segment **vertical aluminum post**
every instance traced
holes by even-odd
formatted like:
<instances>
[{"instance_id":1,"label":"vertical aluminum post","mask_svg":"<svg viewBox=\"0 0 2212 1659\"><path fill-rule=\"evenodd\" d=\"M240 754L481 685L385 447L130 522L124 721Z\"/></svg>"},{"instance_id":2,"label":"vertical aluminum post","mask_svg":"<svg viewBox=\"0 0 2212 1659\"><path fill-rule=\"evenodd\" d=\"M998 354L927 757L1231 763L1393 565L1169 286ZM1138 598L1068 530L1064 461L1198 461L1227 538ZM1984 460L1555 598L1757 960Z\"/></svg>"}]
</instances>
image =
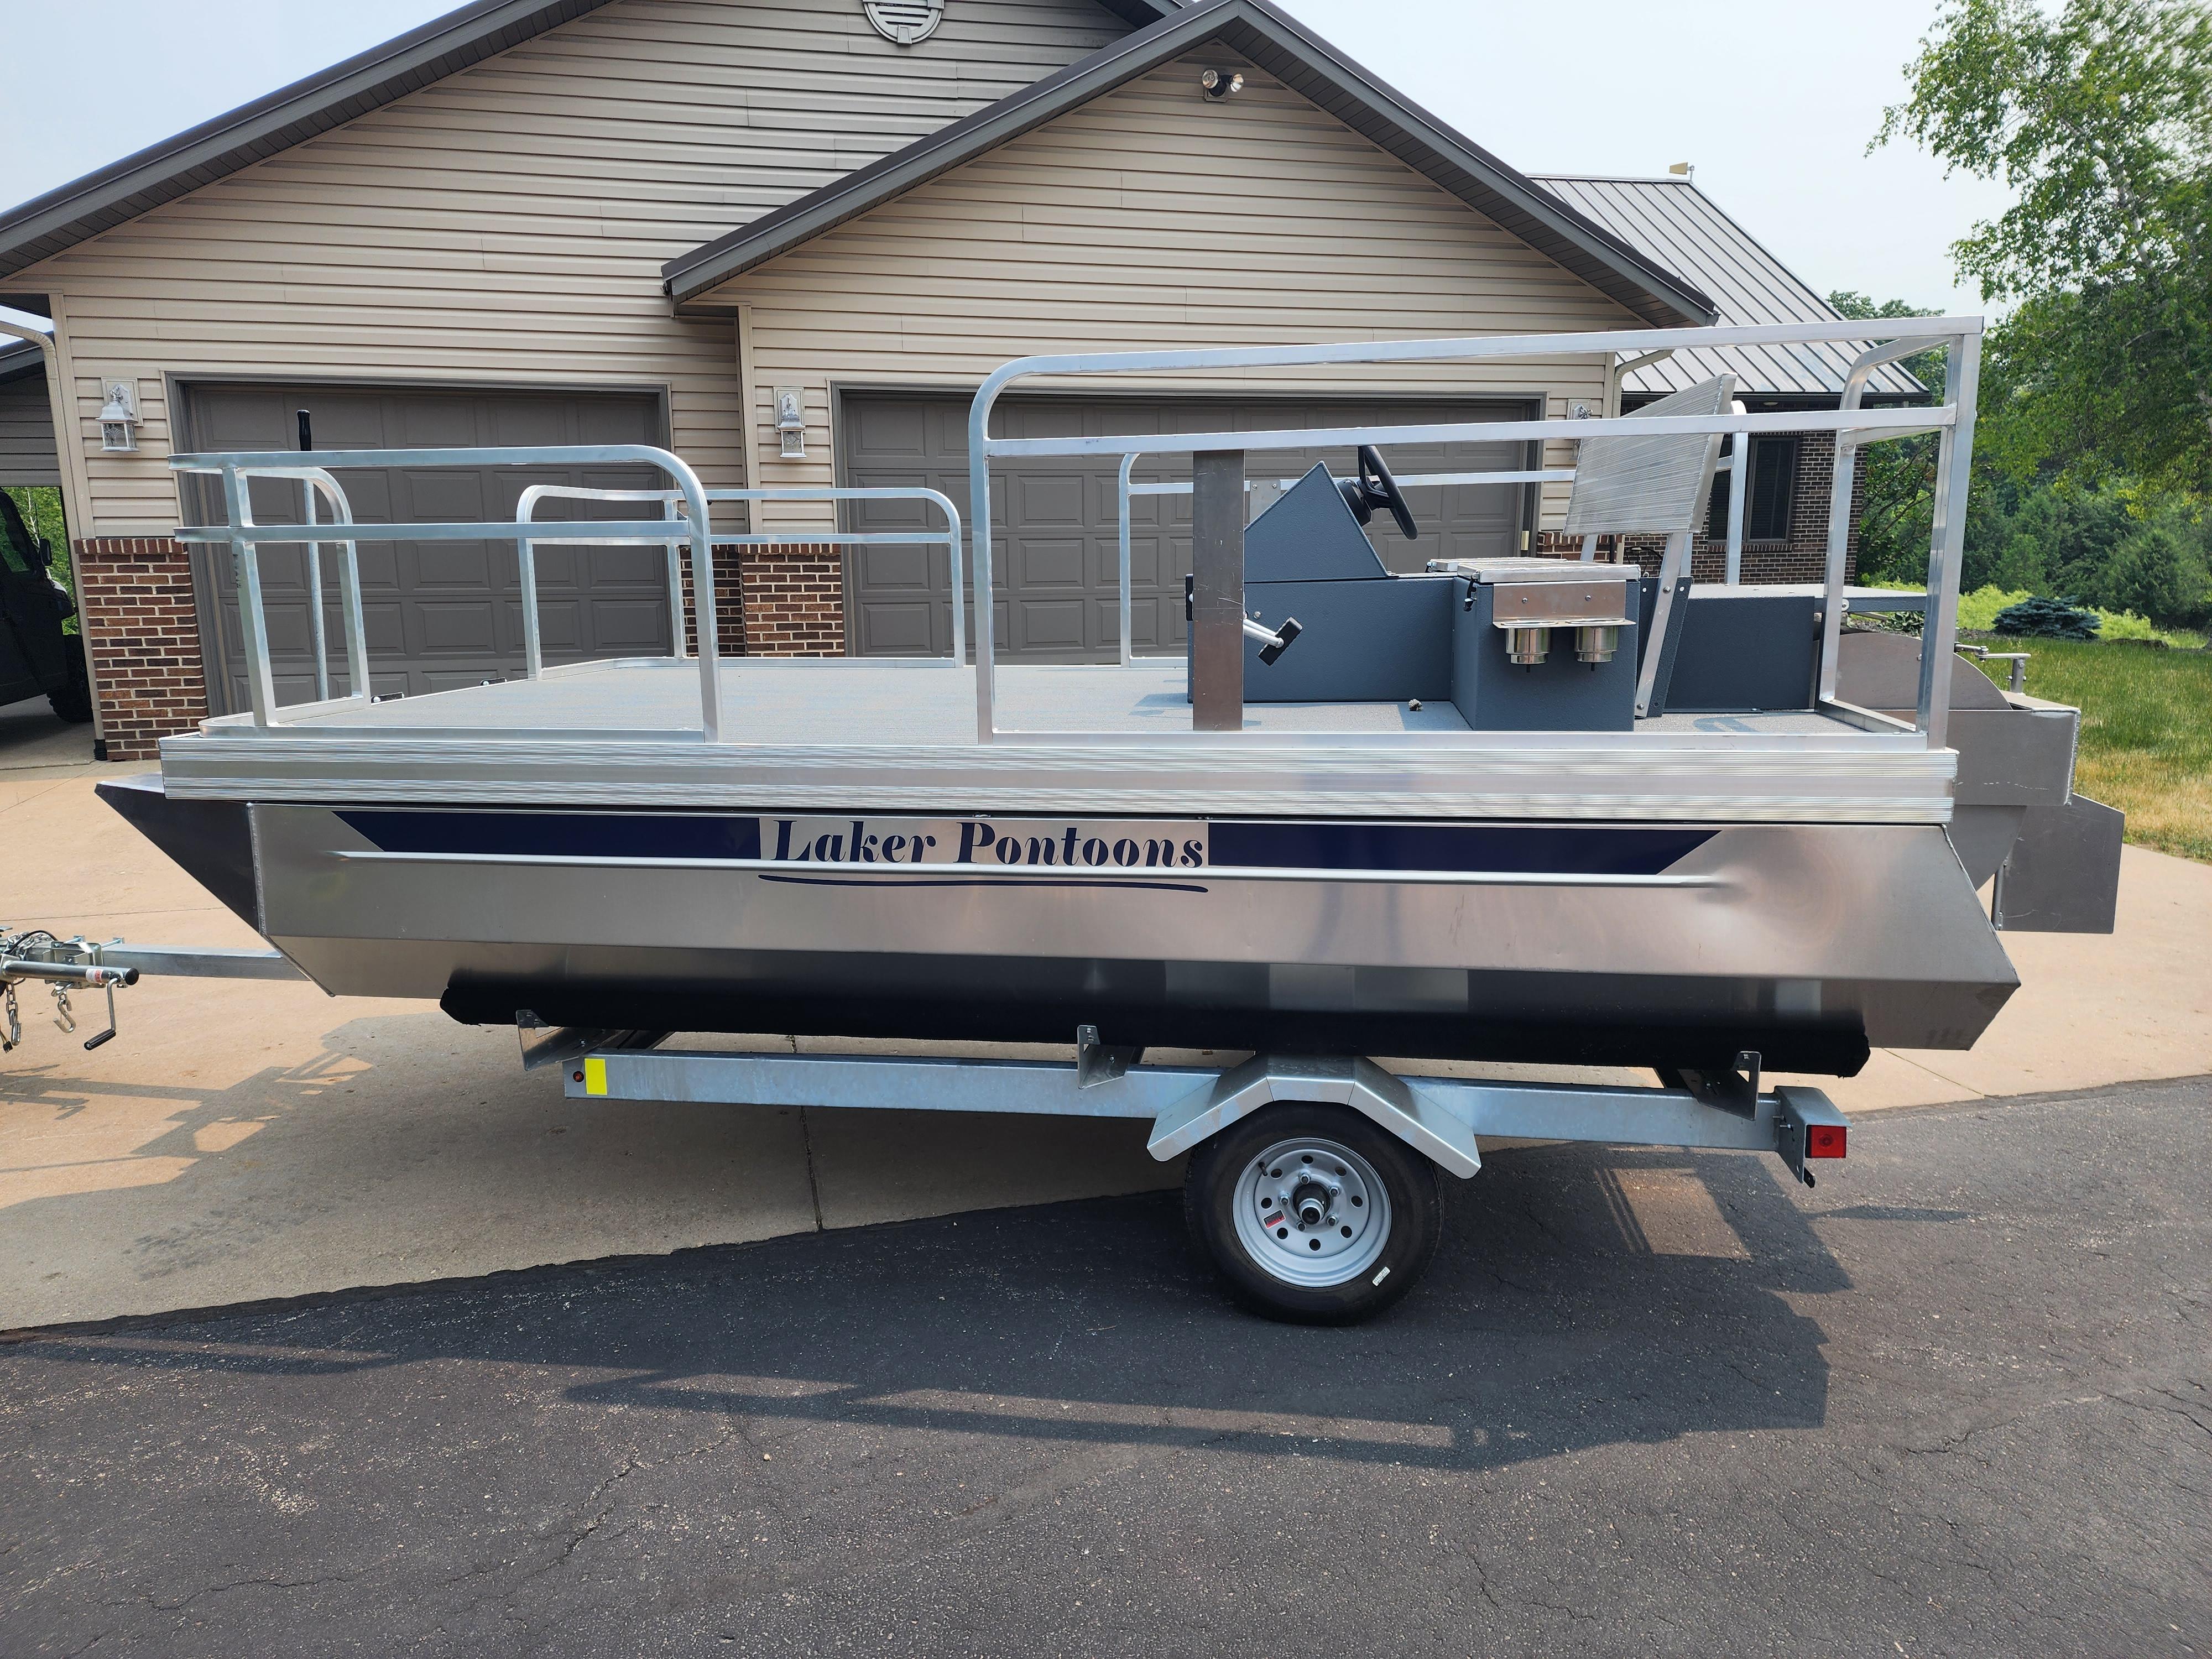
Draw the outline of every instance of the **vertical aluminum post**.
<instances>
[{"instance_id":1,"label":"vertical aluminum post","mask_svg":"<svg viewBox=\"0 0 2212 1659\"><path fill-rule=\"evenodd\" d=\"M1244 453L1240 451L1203 452L1194 456L1192 670L1193 730L1235 732L1243 729L1244 647L1243 642Z\"/></svg>"},{"instance_id":2,"label":"vertical aluminum post","mask_svg":"<svg viewBox=\"0 0 2212 1659\"><path fill-rule=\"evenodd\" d=\"M691 467L668 452L653 451L650 456L675 485L672 494L682 501L690 543L694 614L696 617L702 737L710 744L722 740L722 710L720 688L719 642L710 504L708 492ZM672 619L674 639L680 644L683 620L680 612Z\"/></svg>"},{"instance_id":3,"label":"vertical aluminum post","mask_svg":"<svg viewBox=\"0 0 2212 1659\"><path fill-rule=\"evenodd\" d=\"M1844 592L1850 526L1850 513L1855 486L1856 440L1851 432L1836 433L1822 611L1817 696L1820 702L1834 702L1838 681L1838 642L1845 605ZM1883 364L1899 361L1933 343L1925 338L1915 337L1873 345L1862 351L1850 370L1838 409L1848 412L1861 408L1873 372Z\"/></svg>"},{"instance_id":4,"label":"vertical aluminum post","mask_svg":"<svg viewBox=\"0 0 2212 1659\"><path fill-rule=\"evenodd\" d=\"M357 543L349 539L337 543L341 556L339 569L342 616L348 671L348 696L362 699L370 696L364 617L359 583ZM304 476L310 524L315 521L314 502L319 494L327 503L332 527L349 526L353 522L349 503L335 477L321 468L308 470ZM313 562L310 568L316 592L320 593L319 562ZM328 697L326 677L318 678L319 697ZM319 637L316 648L319 658L325 647Z\"/></svg>"},{"instance_id":5,"label":"vertical aluminum post","mask_svg":"<svg viewBox=\"0 0 2212 1659\"><path fill-rule=\"evenodd\" d=\"M311 535L317 522L317 489L313 479L302 479L303 522L311 533L305 545L307 586L309 597L309 626L317 702L329 701L330 693L325 627L323 607L319 544Z\"/></svg>"},{"instance_id":6,"label":"vertical aluminum post","mask_svg":"<svg viewBox=\"0 0 2212 1659\"><path fill-rule=\"evenodd\" d=\"M991 539L992 506L989 491L988 416L1003 369L985 383L971 406L969 431L971 580L974 586L977 740L980 744L989 744L994 738L994 617L992 605Z\"/></svg>"},{"instance_id":7,"label":"vertical aluminum post","mask_svg":"<svg viewBox=\"0 0 2212 1659\"><path fill-rule=\"evenodd\" d=\"M1745 512L1753 441L1748 434L1737 433L1731 435L1730 479L1729 488L1725 583L1731 587L1741 585Z\"/></svg>"},{"instance_id":8,"label":"vertical aluminum post","mask_svg":"<svg viewBox=\"0 0 2212 1659\"><path fill-rule=\"evenodd\" d=\"M672 622L672 658L680 660L690 655L685 642L682 544L679 539L672 537L665 548ZM663 501L663 517L672 523L679 521L675 496L671 495ZM534 669L531 678L538 678ZM749 530L752 514L749 514Z\"/></svg>"},{"instance_id":9,"label":"vertical aluminum post","mask_svg":"<svg viewBox=\"0 0 2212 1659\"><path fill-rule=\"evenodd\" d=\"M1133 470L1139 455L1133 451L1122 457L1117 482L1120 664L1126 666L1133 663L1133 600L1132 495Z\"/></svg>"},{"instance_id":10,"label":"vertical aluminum post","mask_svg":"<svg viewBox=\"0 0 2212 1659\"><path fill-rule=\"evenodd\" d=\"M697 634L697 659L700 673L702 732L708 743L721 740L721 712L719 670L719 637L711 531L703 489L688 471L678 479L686 490L692 522L690 528L693 608Z\"/></svg>"},{"instance_id":11,"label":"vertical aluminum post","mask_svg":"<svg viewBox=\"0 0 2212 1659\"><path fill-rule=\"evenodd\" d=\"M1840 431L1836 434L1820 622L1818 696L1822 702L1836 700L1838 680L1838 643L1845 605L1844 592L1856 464L1856 442L1853 434ZM1857 407L1847 396L1845 407Z\"/></svg>"},{"instance_id":12,"label":"vertical aluminum post","mask_svg":"<svg viewBox=\"0 0 2212 1659\"><path fill-rule=\"evenodd\" d=\"M253 525L246 482L234 465L223 468L223 483L239 599L249 699L255 725L264 727L275 724L276 699L255 543L250 533Z\"/></svg>"},{"instance_id":13,"label":"vertical aluminum post","mask_svg":"<svg viewBox=\"0 0 2212 1659\"><path fill-rule=\"evenodd\" d=\"M364 611L358 568L357 543L349 539L339 544L342 557L340 570L342 621L347 654L349 696L368 701L373 695L368 659ZM349 525L353 522L349 501L333 477L326 480L333 524Z\"/></svg>"},{"instance_id":14,"label":"vertical aluminum post","mask_svg":"<svg viewBox=\"0 0 2212 1659\"><path fill-rule=\"evenodd\" d=\"M1922 648L1917 722L1931 749L1948 747L1948 728L1966 515L1971 479L1971 457L1978 394L1981 335L1954 336L1949 342L1948 400L1955 410L1955 422L1941 434Z\"/></svg>"},{"instance_id":15,"label":"vertical aluminum post","mask_svg":"<svg viewBox=\"0 0 2212 1659\"><path fill-rule=\"evenodd\" d=\"M526 663L526 678L534 682L543 676L543 659L533 544L527 537L517 538L518 568ZM678 646L681 647L683 623L680 603L676 609L675 625Z\"/></svg>"},{"instance_id":16,"label":"vertical aluminum post","mask_svg":"<svg viewBox=\"0 0 2212 1659\"><path fill-rule=\"evenodd\" d=\"M305 544L307 588L309 598L309 623L317 702L328 702L330 695L326 638L323 610L319 544L311 535L317 520L317 483L312 476L302 476L302 522L311 532ZM310 410L302 409L295 411L300 451L313 451Z\"/></svg>"}]
</instances>

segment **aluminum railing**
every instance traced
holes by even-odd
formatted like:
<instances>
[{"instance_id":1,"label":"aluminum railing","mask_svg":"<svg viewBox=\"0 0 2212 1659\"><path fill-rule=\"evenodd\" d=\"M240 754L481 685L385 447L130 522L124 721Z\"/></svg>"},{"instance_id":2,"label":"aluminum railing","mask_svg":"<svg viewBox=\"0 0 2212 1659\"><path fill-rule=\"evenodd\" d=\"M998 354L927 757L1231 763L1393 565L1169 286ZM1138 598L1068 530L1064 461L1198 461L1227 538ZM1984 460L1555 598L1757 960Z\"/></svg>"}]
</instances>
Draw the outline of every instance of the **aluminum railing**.
<instances>
[{"instance_id":1,"label":"aluminum railing","mask_svg":"<svg viewBox=\"0 0 2212 1659\"><path fill-rule=\"evenodd\" d=\"M648 445L177 454L167 460L173 472L220 478L226 524L179 528L176 540L230 549L239 599L249 707L256 728L281 726L258 551L262 546L298 544L306 547L310 641L317 696L312 703L288 710L294 717L366 707L372 698L357 553L359 543L512 540L517 544L527 677L540 679L545 672L533 553L538 544L659 545L667 549L672 660L684 660L686 618L680 550L688 543L695 573L690 612L697 634L701 737L710 742L721 738L720 679L714 571L714 545L945 544L956 595L963 586L962 523L957 507L939 492L921 488L708 489L680 457ZM677 487L665 490L606 490L558 484L530 485L521 493L514 522L367 524L356 520L337 471L392 467L598 465L645 463L662 471ZM945 531L841 532L799 530L734 534L714 532L710 514L714 503L908 500L934 505L946 515ZM347 696L330 696L320 550L333 544L343 552L339 572L348 674ZM252 516L250 486L256 478L300 482L308 493L304 524L258 525ZM536 520L537 505L548 498L655 504L662 510L657 520ZM966 657L963 617L953 605L951 662L960 665ZM317 496L330 508L331 524L316 520Z\"/></svg>"},{"instance_id":2,"label":"aluminum railing","mask_svg":"<svg viewBox=\"0 0 2212 1659\"><path fill-rule=\"evenodd\" d=\"M552 545L590 544L592 538L580 534L516 538L519 586L524 635L526 678L533 681L544 678L544 661L535 551L539 542ZM525 526L536 521L536 507L541 500L653 502L662 504L664 520L681 525L674 508L682 497L678 492L611 489L549 483L528 486L519 498L515 517ZM671 657L679 660L691 654L686 648L686 617L681 548L689 527L666 538L666 579L672 629ZM547 521L549 528L567 528L557 521Z\"/></svg>"},{"instance_id":3,"label":"aluminum railing","mask_svg":"<svg viewBox=\"0 0 2212 1659\"><path fill-rule=\"evenodd\" d=\"M340 470L367 469L645 464L654 466L672 480L687 505L694 568L710 575L696 585L695 615L702 639L715 637L711 534L706 489L688 464L665 450L642 444L182 454L168 458L173 472L220 477L227 520L223 526L180 527L177 540L229 547L234 561L252 724L264 729L279 724L257 550L261 544L339 543L346 551L343 578L358 595L357 544L364 542L518 540L532 531L521 522L366 524L353 520L333 473ZM345 537L320 538L301 533L313 526L257 526L250 505L250 483L256 478L313 478L342 510ZM660 520L593 522L583 540L602 544L663 544L671 533L665 516ZM711 649L698 654L702 734L718 740L720 725L719 659ZM349 696L334 706L365 705L370 698L365 637L356 618L349 618ZM320 614L319 571L311 557L310 576L316 580L310 617ZM334 707L327 699L318 699L318 712Z\"/></svg>"},{"instance_id":4,"label":"aluminum railing","mask_svg":"<svg viewBox=\"0 0 2212 1659\"><path fill-rule=\"evenodd\" d=\"M356 545L356 532L346 493L327 470L313 465L256 468L245 477L296 479L302 483L304 529L319 528L316 503L319 497L330 507L332 529L343 529L345 535L325 539L312 537L267 538L245 544L245 550L234 560L240 599L240 623L247 654L249 696L274 705L273 680L267 670L269 654L258 560L251 550L263 543L283 540L305 544L307 588L316 598L308 619L318 703L331 701L326 628L322 606L321 549L335 543L343 555L339 570L342 619L347 660L349 701L366 703L370 696L365 625ZM178 471L222 471L221 468L181 465L201 458L177 457L171 463ZM191 532L179 530L177 538L189 542L202 539Z\"/></svg>"},{"instance_id":5,"label":"aluminum railing","mask_svg":"<svg viewBox=\"0 0 2212 1659\"><path fill-rule=\"evenodd\" d=\"M709 505L731 502L911 501L934 506L945 515L947 527L944 531L834 532L810 529L714 536L714 544L725 547L775 545L801 542L809 545L944 545L947 548L951 592L957 598L963 586L963 525L958 507L942 493L922 487L889 486L866 488L799 487L755 489L710 489L705 492ZM535 544L588 544L597 539L573 524L562 526L576 533L550 536L533 535L518 538L527 672L530 678L541 678L542 665L534 580ZM678 492L606 490L547 483L530 487L520 499L516 516L526 526L533 522L536 503L544 499L659 501L672 524L682 524L676 513L684 498ZM683 615L681 573L677 554L687 531L668 535L672 617ZM963 609L957 602L952 606L951 662L964 664L966 647ZM681 628L675 632L674 655L686 655Z\"/></svg>"},{"instance_id":6,"label":"aluminum railing","mask_svg":"<svg viewBox=\"0 0 2212 1659\"><path fill-rule=\"evenodd\" d=\"M970 501L988 501L994 459L1116 457L1126 474L1137 456L1481 441L1554 441L1616 437L1729 434L1740 455L1759 434L1835 433L1839 452L1832 493L1832 532L1820 659L1821 711L1875 732L1917 731L1928 748L1946 747L1967 483L1984 323L1978 318L1954 317L1332 344L1036 356L1006 363L985 379L971 404L969 428ZM1121 436L992 438L991 410L1008 388L1023 380L1336 365L1602 356L1609 365L1622 354L1705 347L1822 343L1874 343L1856 359L1840 408L1834 411L1677 416L1618 416L1578 421L1445 422L1387 428L1334 428ZM1842 453L1849 447L1930 432L1941 434L1928 580L1929 611L1913 726L1841 702L1834 697L1836 647L1844 592L1834 525L1848 534L1851 471ZM970 569L976 616L976 732L981 744L997 740L990 517L979 514L972 522ZM1873 368L1923 350L1947 348L1951 356L1944 403L1932 409L1865 410L1859 403ZM1110 741L1104 733L1051 733L1059 741ZM1158 733L1206 742L1212 733Z\"/></svg>"},{"instance_id":7,"label":"aluminum railing","mask_svg":"<svg viewBox=\"0 0 2212 1659\"><path fill-rule=\"evenodd\" d=\"M1043 356L1008 362L987 378L969 411L970 501L988 501L989 465L995 457L1116 458L1125 487L1163 494L1180 484L1133 485L1131 471L1139 456L1478 441L1536 443L1612 436L1731 434L1739 455L1759 433L1833 432L1838 436L1820 678L1821 709L1877 732L1902 732L1899 722L1836 701L1834 672L1856 447L1934 430L1940 437L1925 637L1914 727L1929 747L1944 746L1982 324L1978 318L1944 319ZM701 737L722 737L713 550L724 544L945 543L955 592L973 586L977 740L994 740L994 623L988 514L967 526L973 550L963 571L958 508L940 493L920 489L708 490L679 457L646 445L180 454L168 459L174 471L219 477L228 523L179 530L179 540L231 549L240 597L252 724L279 725L257 550L261 544L302 544L307 550L318 709L364 705L371 697L356 550L360 543L514 540L520 548L556 544L660 545L669 550L674 660L684 659L679 548L692 551ZM990 410L1009 386L1024 379L1348 364L1603 356L1642 350L1820 341L1875 342L1856 362L1839 409L1832 412L1474 422L1150 435L1012 439L988 437ZM672 481L670 490L605 491L535 485L514 523L362 524L355 520L336 471L392 467L590 465L649 464ZM717 537L709 520L715 501L927 500L946 514L947 530L845 533L789 531ZM1860 405L1867 377L1882 363L1936 347L1951 351L1946 403L1932 410L1866 410ZM339 547L349 696L330 699L321 601L321 549ZM256 525L248 489L256 477L298 481L310 494L305 525ZM546 498L652 501L662 509L655 520L538 520L533 513ZM1553 482L1562 468L1426 477L1429 483ZM533 678L544 672L532 564L525 584L526 654ZM1121 568L1123 654L1129 653L1129 552L1125 532ZM951 605L952 662L965 657L964 605ZM1070 741L1127 741L1106 733L1058 733ZM315 522L314 499L329 507L331 523ZM1159 733L1158 738L1212 738L1212 733Z\"/></svg>"},{"instance_id":8,"label":"aluminum railing","mask_svg":"<svg viewBox=\"0 0 2212 1659\"><path fill-rule=\"evenodd\" d=\"M1136 455L1124 457L1119 488L1118 535L1123 589L1121 659L1125 665L1132 661L1128 595L1133 532L1130 500L1136 496L1192 495L1194 486L1188 482L1137 484L1130 480ZM1741 586L1748 466L1738 466L1735 448L1742 440L1731 437L1731 450L1720 457L1715 472L1729 477L1728 507L1724 531L1725 586ZM1395 480L1403 489L1468 486L1516 486L1576 481L1577 470L1571 467L1400 476ZM1583 557L1594 557L1595 536L1586 538ZM1272 480L1279 489L1289 489L1297 479ZM1248 481L1247 491L1260 485Z\"/></svg>"},{"instance_id":9,"label":"aluminum railing","mask_svg":"<svg viewBox=\"0 0 2212 1659\"><path fill-rule=\"evenodd\" d=\"M1195 487L1191 482L1133 483L1133 471L1139 454L1133 452L1123 457L1117 482L1119 659L1123 665L1133 664L1133 498L1141 496L1176 496L1193 495ZM1571 482L1575 476L1572 469L1540 469L1399 476L1395 480L1401 489L1475 485L1521 485L1553 482ZM1299 481L1294 478L1246 482L1246 491L1270 483L1286 491Z\"/></svg>"}]
</instances>

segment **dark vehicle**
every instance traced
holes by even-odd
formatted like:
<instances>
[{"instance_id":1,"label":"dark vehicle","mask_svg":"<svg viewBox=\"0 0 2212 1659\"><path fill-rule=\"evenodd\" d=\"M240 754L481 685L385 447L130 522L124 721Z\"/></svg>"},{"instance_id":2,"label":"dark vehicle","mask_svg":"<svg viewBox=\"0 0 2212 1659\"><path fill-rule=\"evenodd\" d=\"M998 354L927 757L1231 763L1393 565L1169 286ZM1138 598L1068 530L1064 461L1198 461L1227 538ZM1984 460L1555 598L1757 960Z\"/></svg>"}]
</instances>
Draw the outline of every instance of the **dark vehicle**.
<instances>
[{"instance_id":1,"label":"dark vehicle","mask_svg":"<svg viewBox=\"0 0 2212 1659\"><path fill-rule=\"evenodd\" d=\"M0 492L0 706L45 694L57 715L71 723L88 720L93 714L87 669L80 641L64 634L64 623L75 613L69 591L51 574L47 546L28 530L11 498Z\"/></svg>"}]
</instances>

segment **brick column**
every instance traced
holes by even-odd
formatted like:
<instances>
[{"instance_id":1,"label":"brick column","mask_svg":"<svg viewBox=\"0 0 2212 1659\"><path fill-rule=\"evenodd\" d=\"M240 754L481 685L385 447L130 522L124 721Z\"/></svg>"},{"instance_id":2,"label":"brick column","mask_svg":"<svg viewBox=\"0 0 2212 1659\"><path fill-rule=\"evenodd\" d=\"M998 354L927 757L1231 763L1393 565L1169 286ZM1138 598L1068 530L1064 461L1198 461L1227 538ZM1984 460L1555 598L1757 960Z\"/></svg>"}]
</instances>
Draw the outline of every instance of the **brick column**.
<instances>
[{"instance_id":1,"label":"brick column","mask_svg":"<svg viewBox=\"0 0 2212 1659\"><path fill-rule=\"evenodd\" d=\"M719 654L726 657L746 654L747 649L744 599L740 573L743 549L720 544L714 549L714 593ZM698 644L696 617L693 608L693 585L690 553L688 545L679 549L684 609L684 640L687 649L696 656Z\"/></svg>"},{"instance_id":2,"label":"brick column","mask_svg":"<svg viewBox=\"0 0 2212 1659\"><path fill-rule=\"evenodd\" d=\"M194 591L187 548L168 538L90 538L72 542L82 627L88 635L106 751L110 760L155 760L159 738L191 730L209 714Z\"/></svg>"},{"instance_id":3,"label":"brick column","mask_svg":"<svg viewBox=\"0 0 2212 1659\"><path fill-rule=\"evenodd\" d=\"M746 549L739 567L743 579L745 650L753 655L823 657L846 655L842 556L836 545L795 544Z\"/></svg>"}]
</instances>

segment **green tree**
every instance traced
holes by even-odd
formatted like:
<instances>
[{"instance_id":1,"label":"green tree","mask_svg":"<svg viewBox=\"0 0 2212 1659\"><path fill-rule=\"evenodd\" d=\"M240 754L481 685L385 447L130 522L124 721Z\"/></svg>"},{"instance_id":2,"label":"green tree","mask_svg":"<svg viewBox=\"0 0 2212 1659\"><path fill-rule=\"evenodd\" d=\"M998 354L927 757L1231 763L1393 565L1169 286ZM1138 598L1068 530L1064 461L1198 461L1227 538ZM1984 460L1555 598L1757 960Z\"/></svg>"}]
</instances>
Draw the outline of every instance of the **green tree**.
<instances>
[{"instance_id":1,"label":"green tree","mask_svg":"<svg viewBox=\"0 0 2212 1659\"><path fill-rule=\"evenodd\" d=\"M2108 610L2130 611L2165 625L2183 627L2198 621L2205 615L2208 586L2212 586L2200 553L2179 535L2162 524L2139 525L2118 544L2100 574L2095 599Z\"/></svg>"},{"instance_id":2,"label":"green tree","mask_svg":"<svg viewBox=\"0 0 2212 1659\"><path fill-rule=\"evenodd\" d=\"M1993 370L1979 447L2020 475L2041 466L2078 483L2130 476L2154 487L2201 492L2212 488L2212 15L2198 0L2070 0L2053 12L2030 0L1951 0L1906 72L1911 95L1887 111L1875 145L1909 137L1955 169L2011 185L2017 200L1998 220L1979 223L1953 251L1988 300L2015 302L1990 339Z\"/></svg>"},{"instance_id":3,"label":"green tree","mask_svg":"<svg viewBox=\"0 0 2212 1659\"><path fill-rule=\"evenodd\" d=\"M69 538L59 489L50 486L7 486L5 491L14 501L26 526L46 544L51 568L55 576L74 592L74 580ZM70 632L76 631L74 619L66 626Z\"/></svg>"},{"instance_id":4,"label":"green tree","mask_svg":"<svg viewBox=\"0 0 2212 1659\"><path fill-rule=\"evenodd\" d=\"M1920 580L1925 576L1932 520L1932 507L1937 448L1933 434L1866 445L1858 451L1858 465L1864 480L1863 504L1859 524L1858 570L1862 580ZM1830 294L1830 303L1844 317L1854 319L1905 318L1931 314L1923 307L1897 300L1877 302L1863 294L1842 289ZM1946 353L1939 349L1916 354L1900 363L1940 401L1946 387Z\"/></svg>"}]
</instances>

